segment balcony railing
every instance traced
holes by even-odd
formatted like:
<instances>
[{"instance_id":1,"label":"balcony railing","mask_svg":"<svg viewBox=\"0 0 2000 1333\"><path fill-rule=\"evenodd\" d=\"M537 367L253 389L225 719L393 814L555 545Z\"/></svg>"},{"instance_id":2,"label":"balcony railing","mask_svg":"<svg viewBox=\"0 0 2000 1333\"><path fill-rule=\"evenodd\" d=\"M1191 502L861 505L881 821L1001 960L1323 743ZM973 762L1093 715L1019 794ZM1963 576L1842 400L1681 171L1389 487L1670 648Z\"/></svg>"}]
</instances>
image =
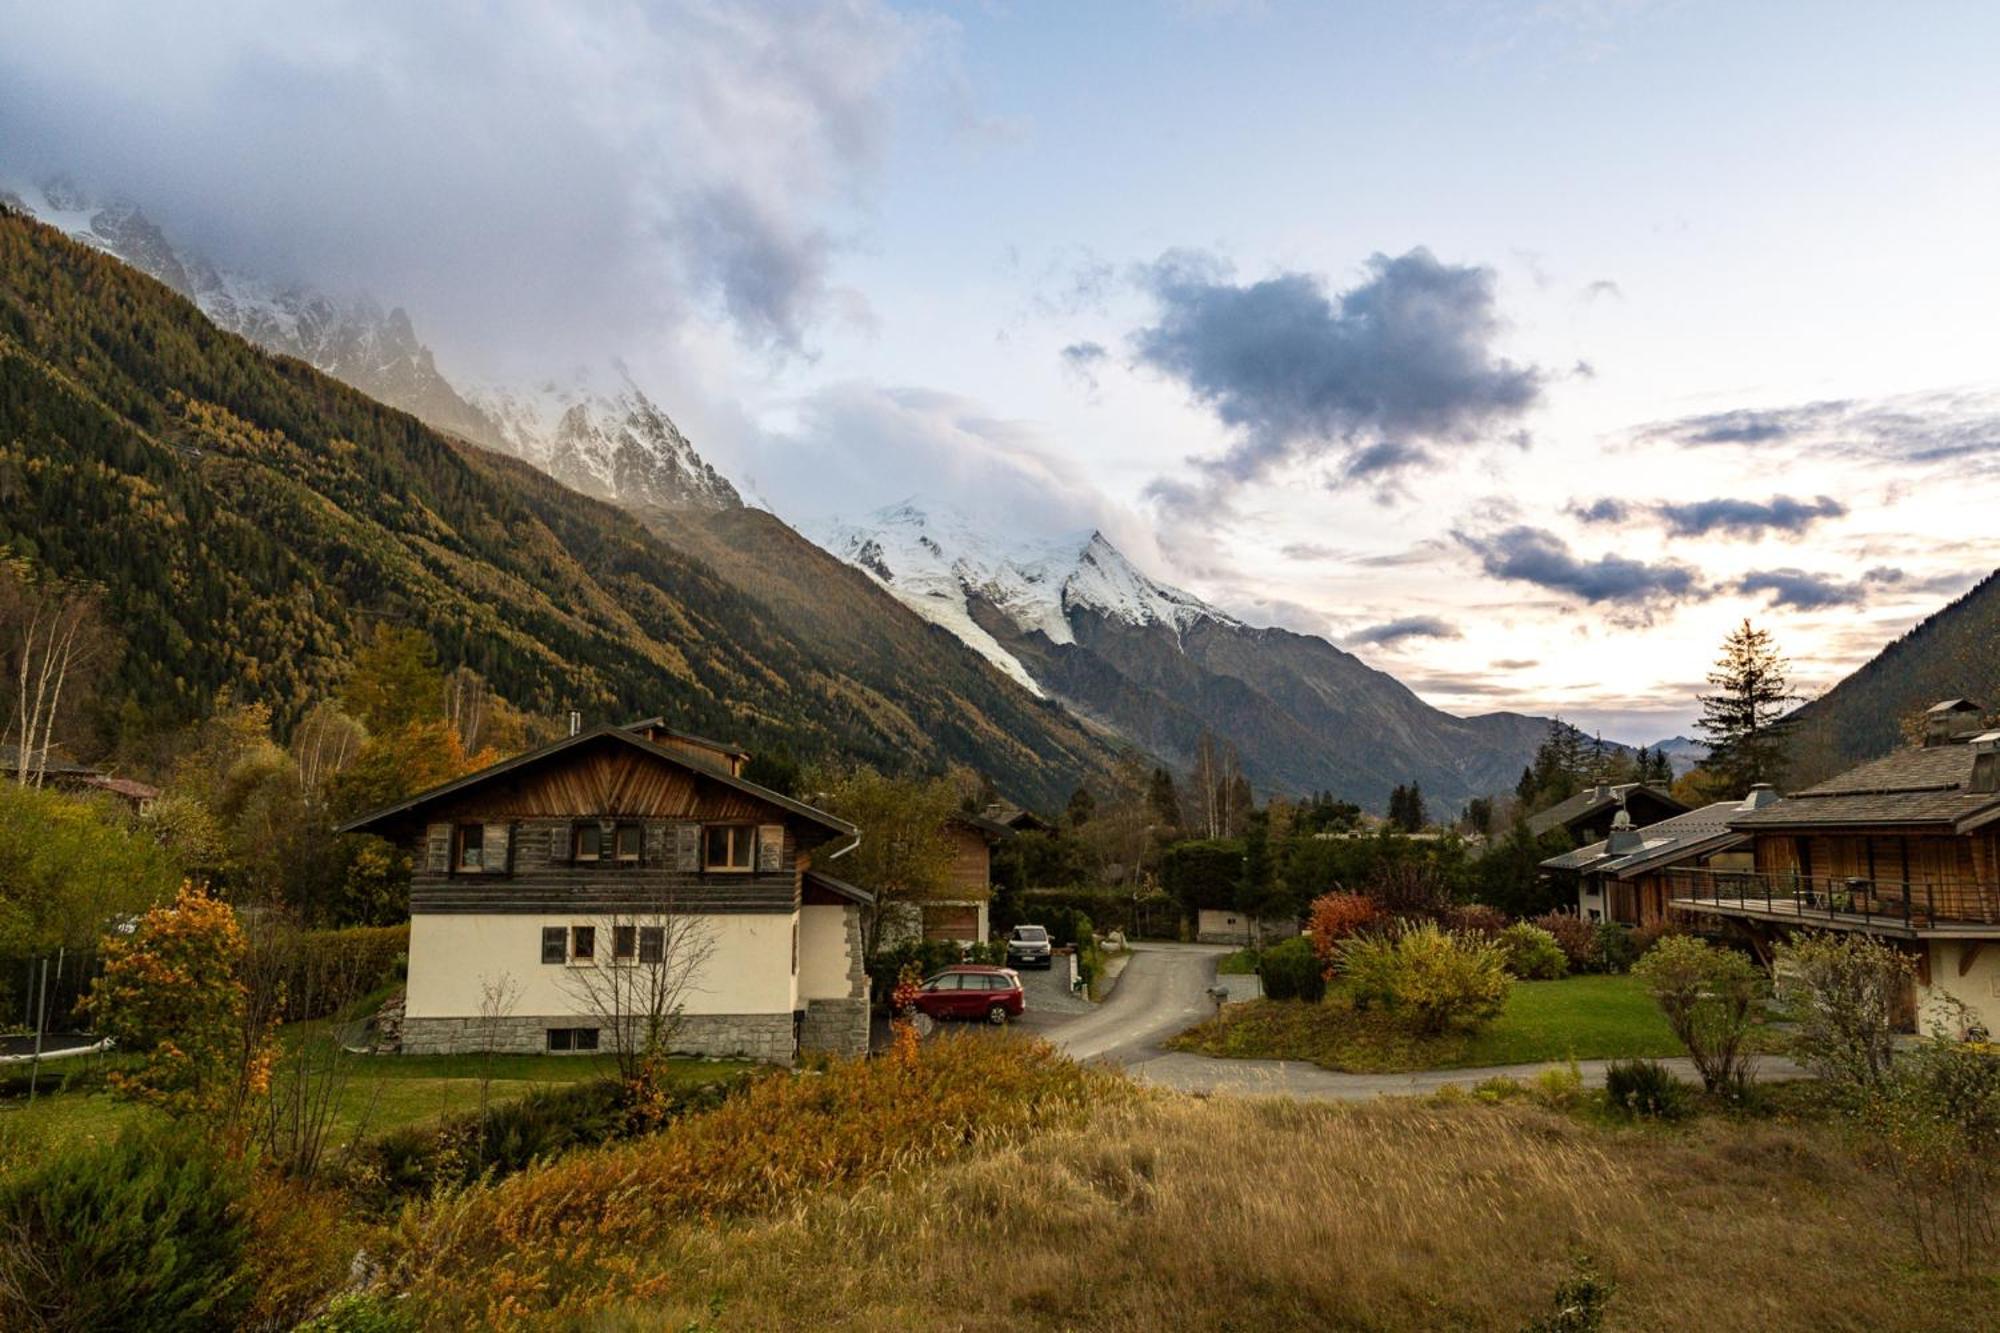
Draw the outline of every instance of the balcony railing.
<instances>
[{"instance_id":1,"label":"balcony railing","mask_svg":"<svg viewBox=\"0 0 2000 1333\"><path fill-rule=\"evenodd\" d=\"M1826 920L1840 925L1879 925L1919 929L2000 923L2000 883L1935 882L1673 868L1665 872L1668 901L1788 917Z\"/></svg>"}]
</instances>

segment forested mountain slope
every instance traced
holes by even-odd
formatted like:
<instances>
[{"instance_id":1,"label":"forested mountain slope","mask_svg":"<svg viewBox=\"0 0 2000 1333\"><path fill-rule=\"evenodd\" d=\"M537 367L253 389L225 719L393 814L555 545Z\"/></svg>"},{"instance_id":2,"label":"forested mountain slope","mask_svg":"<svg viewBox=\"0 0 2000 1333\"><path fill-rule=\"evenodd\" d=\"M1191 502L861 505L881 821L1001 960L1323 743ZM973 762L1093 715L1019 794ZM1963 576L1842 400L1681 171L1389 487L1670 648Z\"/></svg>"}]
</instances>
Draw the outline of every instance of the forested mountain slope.
<instances>
[{"instance_id":1,"label":"forested mountain slope","mask_svg":"<svg viewBox=\"0 0 2000 1333\"><path fill-rule=\"evenodd\" d=\"M890 617L880 637L924 652L918 660L855 659L868 629L855 623L845 641L823 640L775 594L752 595L702 555L705 539L663 540L628 513L568 490L522 463L453 441L295 360L271 356L215 326L167 286L11 210L0 214L0 549L56 576L95 582L127 650L100 692L166 722L201 715L221 686L270 703L281 721L336 685L363 626L379 617L425 629L446 663L471 665L520 706L552 714L577 707L590 719L663 711L689 728L803 756L842 753L890 765L962 763L987 773L1018 798L1051 803L1108 760L1108 750L1060 709L1033 699L949 637L932 631L886 597L852 603L854 615ZM662 532L702 519L655 515ZM744 556L733 576L747 580L756 562Z\"/></svg>"}]
</instances>

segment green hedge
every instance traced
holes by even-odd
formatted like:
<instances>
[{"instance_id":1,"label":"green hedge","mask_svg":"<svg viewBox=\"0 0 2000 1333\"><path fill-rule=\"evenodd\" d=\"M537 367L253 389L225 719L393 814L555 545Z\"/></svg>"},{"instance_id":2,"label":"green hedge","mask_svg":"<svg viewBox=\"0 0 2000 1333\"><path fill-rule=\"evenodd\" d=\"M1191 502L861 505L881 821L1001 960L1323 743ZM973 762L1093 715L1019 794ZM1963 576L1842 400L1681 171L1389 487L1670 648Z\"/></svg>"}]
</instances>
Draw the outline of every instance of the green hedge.
<instances>
[{"instance_id":1,"label":"green hedge","mask_svg":"<svg viewBox=\"0 0 2000 1333\"><path fill-rule=\"evenodd\" d=\"M409 925L402 925L288 932L277 939L275 965L285 992L285 1021L299 1021L323 1017L354 1000L402 977L409 948Z\"/></svg>"}]
</instances>

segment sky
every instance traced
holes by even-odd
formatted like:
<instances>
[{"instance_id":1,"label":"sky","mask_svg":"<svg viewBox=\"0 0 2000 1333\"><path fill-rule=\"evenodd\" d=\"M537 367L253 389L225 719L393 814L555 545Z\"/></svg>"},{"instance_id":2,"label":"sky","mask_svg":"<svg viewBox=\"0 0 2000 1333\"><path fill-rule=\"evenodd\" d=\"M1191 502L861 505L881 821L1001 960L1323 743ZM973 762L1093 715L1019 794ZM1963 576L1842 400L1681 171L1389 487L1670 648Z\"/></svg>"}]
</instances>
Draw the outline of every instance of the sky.
<instances>
[{"instance_id":1,"label":"sky","mask_svg":"<svg viewBox=\"0 0 2000 1333\"><path fill-rule=\"evenodd\" d=\"M0 0L0 175L65 174L89 190L133 196L166 228L219 262L402 304L455 382L514 384L620 361L732 479L802 526L918 497L1029 538L1099 526L1146 569L1248 619L1327 636L1449 710L1555 712L1605 736L1639 743L1686 731L1721 638L1746 616L1774 632L1804 693L1825 687L2000 564L2000 381L1995 220L2000 217L2000 9L1958 4L1404 3L904 4L865 0L656 4L51 5Z\"/></svg>"}]
</instances>

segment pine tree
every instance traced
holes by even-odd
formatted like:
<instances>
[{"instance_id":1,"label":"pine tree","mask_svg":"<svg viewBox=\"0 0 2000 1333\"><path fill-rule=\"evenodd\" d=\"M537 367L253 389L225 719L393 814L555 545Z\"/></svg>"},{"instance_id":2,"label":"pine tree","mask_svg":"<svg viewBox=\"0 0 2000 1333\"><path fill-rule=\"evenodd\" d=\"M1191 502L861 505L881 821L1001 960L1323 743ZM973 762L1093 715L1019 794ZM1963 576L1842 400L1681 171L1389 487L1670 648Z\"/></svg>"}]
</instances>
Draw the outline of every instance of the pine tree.
<instances>
[{"instance_id":1,"label":"pine tree","mask_svg":"<svg viewBox=\"0 0 2000 1333\"><path fill-rule=\"evenodd\" d=\"M1183 820L1178 791L1172 773L1164 767L1156 767L1151 775L1148 793L1148 803L1155 822L1166 829L1177 830L1182 826Z\"/></svg>"},{"instance_id":2,"label":"pine tree","mask_svg":"<svg viewBox=\"0 0 2000 1333\"><path fill-rule=\"evenodd\" d=\"M1746 619L1724 642L1722 653L1708 679L1717 692L1699 697L1704 713L1697 726L1712 749L1705 766L1712 778L1715 789L1728 795L1739 795L1758 782L1778 783L1784 773L1788 707L1800 698L1789 691L1786 666L1769 634Z\"/></svg>"}]
</instances>

